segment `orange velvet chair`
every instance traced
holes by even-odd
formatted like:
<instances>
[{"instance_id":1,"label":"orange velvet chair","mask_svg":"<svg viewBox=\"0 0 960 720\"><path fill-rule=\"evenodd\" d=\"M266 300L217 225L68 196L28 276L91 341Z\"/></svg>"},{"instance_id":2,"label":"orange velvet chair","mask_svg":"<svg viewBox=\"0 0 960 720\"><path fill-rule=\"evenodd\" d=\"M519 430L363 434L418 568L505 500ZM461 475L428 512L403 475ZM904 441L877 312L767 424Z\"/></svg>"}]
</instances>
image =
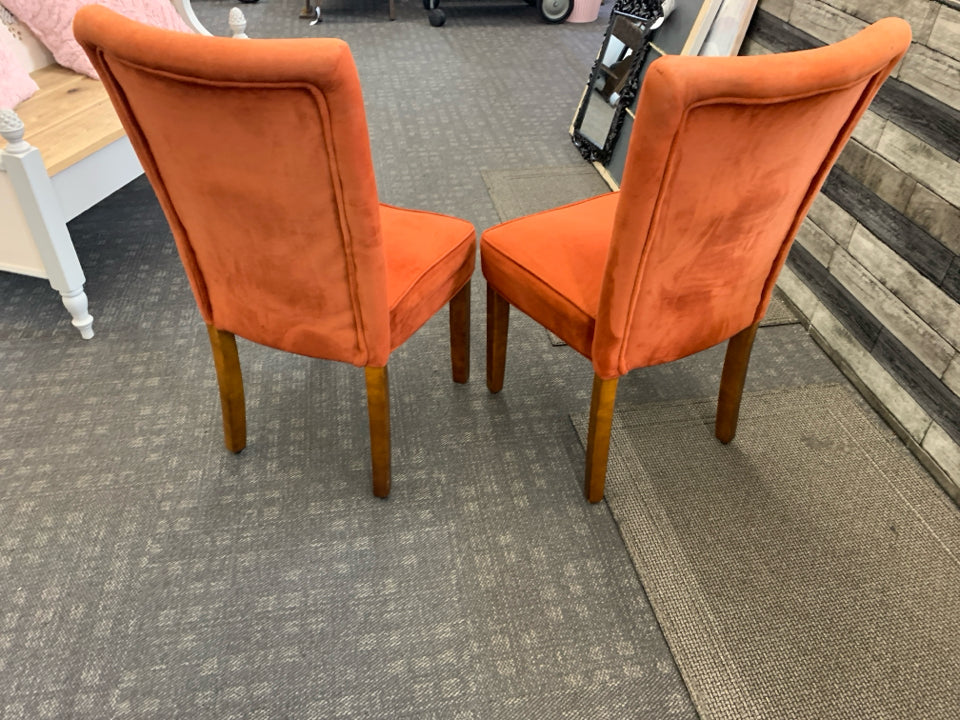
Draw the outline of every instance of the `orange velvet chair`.
<instances>
[{"instance_id":1,"label":"orange velvet chair","mask_svg":"<svg viewBox=\"0 0 960 720\"><path fill-rule=\"evenodd\" d=\"M73 29L105 85L166 214L203 319L207 324L218 378L227 448L238 453L246 443L244 396L235 335L288 352L365 367L375 496L387 497L390 487L390 432L387 365L389 354L449 302L453 379L461 383L468 381L470 280L475 262L475 231L470 223L453 217L392 207L378 201L358 73L347 45L336 39L246 40L204 37L160 30L134 22L100 6L86 6L77 13Z\"/></svg>"},{"instance_id":2,"label":"orange velvet chair","mask_svg":"<svg viewBox=\"0 0 960 720\"><path fill-rule=\"evenodd\" d=\"M744 381L755 332L767 309L774 284L800 224L833 163L882 82L910 46L910 27L900 19L886 19L837 44L807 51L751 57L663 57L652 63L643 82L620 191L497 225L482 233L481 266L487 281L487 385L494 394L503 386L509 311L511 304L544 325L593 362L594 377L586 456L585 495L593 503L603 498L609 438L618 378L632 369L677 360L729 339L720 387L715 432L724 444L734 437Z\"/></svg>"}]
</instances>

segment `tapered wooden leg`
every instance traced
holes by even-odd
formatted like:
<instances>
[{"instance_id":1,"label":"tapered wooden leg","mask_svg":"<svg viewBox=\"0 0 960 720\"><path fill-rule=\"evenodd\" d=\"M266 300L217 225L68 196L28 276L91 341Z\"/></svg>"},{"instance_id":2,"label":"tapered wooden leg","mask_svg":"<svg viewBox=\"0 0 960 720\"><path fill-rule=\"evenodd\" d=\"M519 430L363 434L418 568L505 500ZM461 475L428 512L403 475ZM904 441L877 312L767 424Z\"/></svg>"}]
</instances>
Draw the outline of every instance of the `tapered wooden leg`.
<instances>
[{"instance_id":1,"label":"tapered wooden leg","mask_svg":"<svg viewBox=\"0 0 960 720\"><path fill-rule=\"evenodd\" d=\"M228 449L236 453L244 449L246 442L245 403L242 377L235 337L232 333L220 330L209 324L207 326L217 375L222 412L225 444Z\"/></svg>"},{"instance_id":2,"label":"tapered wooden leg","mask_svg":"<svg viewBox=\"0 0 960 720\"><path fill-rule=\"evenodd\" d=\"M378 497L385 498L389 495L391 482L390 418L389 405L389 388L387 366L382 367L365 367L365 373L371 447L373 494Z\"/></svg>"},{"instance_id":3,"label":"tapered wooden leg","mask_svg":"<svg viewBox=\"0 0 960 720\"><path fill-rule=\"evenodd\" d=\"M587 500L592 503L598 502L603 498L611 428L618 378L604 380L595 375L593 383L587 443L584 494Z\"/></svg>"},{"instance_id":4,"label":"tapered wooden leg","mask_svg":"<svg viewBox=\"0 0 960 720\"><path fill-rule=\"evenodd\" d=\"M498 294L488 282L487 287L487 327L486 370L487 386L490 392L496 393L501 390L504 382L506 350L508 331L510 306L507 300Z\"/></svg>"},{"instance_id":5,"label":"tapered wooden leg","mask_svg":"<svg viewBox=\"0 0 960 720\"><path fill-rule=\"evenodd\" d=\"M470 364L470 308L471 284L469 281L453 298L449 304L450 343L453 380L458 383L465 383L469 380Z\"/></svg>"},{"instance_id":6,"label":"tapered wooden leg","mask_svg":"<svg viewBox=\"0 0 960 720\"><path fill-rule=\"evenodd\" d=\"M715 435L723 443L728 443L735 437L742 394L752 347L759 323L755 323L731 338L728 342L720 385L715 428Z\"/></svg>"}]
</instances>

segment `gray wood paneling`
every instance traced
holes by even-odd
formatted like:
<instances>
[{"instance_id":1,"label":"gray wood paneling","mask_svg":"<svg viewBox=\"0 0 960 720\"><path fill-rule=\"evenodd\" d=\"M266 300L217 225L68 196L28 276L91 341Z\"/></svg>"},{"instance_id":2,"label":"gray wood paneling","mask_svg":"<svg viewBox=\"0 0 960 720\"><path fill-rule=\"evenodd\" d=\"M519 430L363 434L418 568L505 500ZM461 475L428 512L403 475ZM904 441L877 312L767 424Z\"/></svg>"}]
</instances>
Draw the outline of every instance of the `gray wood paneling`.
<instances>
[{"instance_id":1,"label":"gray wood paneling","mask_svg":"<svg viewBox=\"0 0 960 720\"><path fill-rule=\"evenodd\" d=\"M932 372L939 377L945 372L956 353L954 348L847 253L840 248L834 255L829 268L830 273L887 329L894 335Z\"/></svg>"},{"instance_id":2,"label":"gray wood paneling","mask_svg":"<svg viewBox=\"0 0 960 720\"><path fill-rule=\"evenodd\" d=\"M860 225L855 231L849 246L849 253L887 288L922 318L928 324L956 348L960 348L960 306L939 288L924 277L886 245Z\"/></svg>"},{"instance_id":3,"label":"gray wood paneling","mask_svg":"<svg viewBox=\"0 0 960 720\"><path fill-rule=\"evenodd\" d=\"M852 137L866 147L870 149L875 149L879 142L882 132L887 120L868 109L861 118L854 130Z\"/></svg>"},{"instance_id":4,"label":"gray wood paneling","mask_svg":"<svg viewBox=\"0 0 960 720\"><path fill-rule=\"evenodd\" d=\"M960 302L960 258L955 258L941 286L945 293L957 302Z\"/></svg>"},{"instance_id":5,"label":"gray wood paneling","mask_svg":"<svg viewBox=\"0 0 960 720\"><path fill-rule=\"evenodd\" d=\"M803 222L796 236L796 242L800 243L821 265L829 266L834 253L838 246L837 242L813 222L808 219Z\"/></svg>"},{"instance_id":6,"label":"gray wood paneling","mask_svg":"<svg viewBox=\"0 0 960 720\"><path fill-rule=\"evenodd\" d=\"M952 9L942 5L927 43L930 48L960 60L960 10Z\"/></svg>"},{"instance_id":7,"label":"gray wood paneling","mask_svg":"<svg viewBox=\"0 0 960 720\"><path fill-rule=\"evenodd\" d=\"M880 363L850 334L846 327L822 304L815 313L811 322L811 329L814 337L818 337L829 355L866 395L872 395L879 403L912 438L919 442L927 432L931 424L931 418L916 401Z\"/></svg>"},{"instance_id":8,"label":"gray wood paneling","mask_svg":"<svg viewBox=\"0 0 960 720\"><path fill-rule=\"evenodd\" d=\"M878 196L883 201L900 212L905 212L909 201L914 192L917 181L856 141L850 141L845 147L836 164Z\"/></svg>"},{"instance_id":9,"label":"gray wood paneling","mask_svg":"<svg viewBox=\"0 0 960 720\"><path fill-rule=\"evenodd\" d=\"M960 495L957 490L958 485L957 478L960 478L960 449L957 445L943 430L939 425L933 423L923 440L922 447L939 466L946 473L951 477L954 486L952 490L946 486L945 488L956 500Z\"/></svg>"},{"instance_id":10,"label":"gray wood paneling","mask_svg":"<svg viewBox=\"0 0 960 720\"><path fill-rule=\"evenodd\" d=\"M897 78L915 87L955 109L960 108L960 61L950 56L914 43L903 61Z\"/></svg>"},{"instance_id":11,"label":"gray wood paneling","mask_svg":"<svg viewBox=\"0 0 960 720\"><path fill-rule=\"evenodd\" d=\"M936 464L954 479L960 475L960 212L960 0L762 0L748 33L751 51L789 52L838 41L879 18L891 15L903 17L912 25L914 43L859 124L799 232L780 284L793 301L804 306L811 331L866 394L872 397L930 454L925 463Z\"/></svg>"},{"instance_id":12,"label":"gray wood paneling","mask_svg":"<svg viewBox=\"0 0 960 720\"><path fill-rule=\"evenodd\" d=\"M788 20L794 4L794 0L759 0L758 7L771 14L784 20Z\"/></svg>"},{"instance_id":13,"label":"gray wood paneling","mask_svg":"<svg viewBox=\"0 0 960 720\"><path fill-rule=\"evenodd\" d=\"M812 36L793 27L788 22L777 17L768 12L757 9L748 30L748 36L756 40L773 52L788 52L806 49L825 44Z\"/></svg>"},{"instance_id":14,"label":"gray wood paneling","mask_svg":"<svg viewBox=\"0 0 960 720\"><path fill-rule=\"evenodd\" d=\"M929 233L956 254L960 254L960 209L956 208L922 185L918 183L908 203L905 213L910 219Z\"/></svg>"},{"instance_id":15,"label":"gray wood paneling","mask_svg":"<svg viewBox=\"0 0 960 720\"><path fill-rule=\"evenodd\" d=\"M904 128L927 143L940 152L953 159L960 157L960 112L941 102L912 86L894 78L888 78L871 105L871 110Z\"/></svg>"},{"instance_id":16,"label":"gray wood paneling","mask_svg":"<svg viewBox=\"0 0 960 720\"><path fill-rule=\"evenodd\" d=\"M942 381L917 360L915 356L885 328L880 334L871 354L895 377L899 379L902 385L925 411L932 417L955 442L960 442L960 399L944 385Z\"/></svg>"},{"instance_id":17,"label":"gray wood paneling","mask_svg":"<svg viewBox=\"0 0 960 720\"><path fill-rule=\"evenodd\" d=\"M960 112L910 85L895 78L888 78L869 109L883 118L892 120L905 128L951 158L960 158ZM774 52L789 52L822 45L823 41L811 34L779 19L764 11L758 10L747 34ZM875 149L878 143L876 121L869 117L869 111L855 131L855 135L865 146ZM809 0L804 0L809 4L816 4Z\"/></svg>"},{"instance_id":18,"label":"gray wood paneling","mask_svg":"<svg viewBox=\"0 0 960 720\"><path fill-rule=\"evenodd\" d=\"M955 206L960 206L960 163L932 147L919 138L892 122L888 122L884 129L877 147L877 152L902 170L915 177L930 189Z\"/></svg>"},{"instance_id":19,"label":"gray wood paneling","mask_svg":"<svg viewBox=\"0 0 960 720\"><path fill-rule=\"evenodd\" d=\"M944 384L956 394L960 396L960 352L954 358L952 362L942 377Z\"/></svg>"},{"instance_id":20,"label":"gray wood paneling","mask_svg":"<svg viewBox=\"0 0 960 720\"><path fill-rule=\"evenodd\" d=\"M815 293L823 305L835 316L863 347L871 350L883 327L839 281L804 248L798 244L794 244L788 257L789 266Z\"/></svg>"},{"instance_id":21,"label":"gray wood paneling","mask_svg":"<svg viewBox=\"0 0 960 720\"><path fill-rule=\"evenodd\" d=\"M872 23L885 17L896 16L906 20L911 24L914 40L925 41L932 31L937 16L938 6L929 0L871 0L867 2L860 0L823 0L824 4L828 5L867 23Z\"/></svg>"},{"instance_id":22,"label":"gray wood paneling","mask_svg":"<svg viewBox=\"0 0 960 720\"><path fill-rule=\"evenodd\" d=\"M866 27L866 23L817 0L795 0L789 19L791 25L809 34L824 43L834 43L851 36Z\"/></svg>"},{"instance_id":23,"label":"gray wood paneling","mask_svg":"<svg viewBox=\"0 0 960 720\"><path fill-rule=\"evenodd\" d=\"M751 56L768 54L772 51L766 48L753 38L748 37L744 39L739 52L739 55L744 56Z\"/></svg>"},{"instance_id":24,"label":"gray wood paneling","mask_svg":"<svg viewBox=\"0 0 960 720\"><path fill-rule=\"evenodd\" d=\"M808 213L807 221L811 221L816 224L836 241L840 247L847 248L851 237L858 224L857 220L845 210L821 192L815 199Z\"/></svg>"},{"instance_id":25,"label":"gray wood paneling","mask_svg":"<svg viewBox=\"0 0 960 720\"><path fill-rule=\"evenodd\" d=\"M831 172L822 190L826 195L852 215L875 236L886 244L924 276L939 286L955 256L942 244L893 208L881 200L862 184L841 168L835 167Z\"/></svg>"}]
</instances>

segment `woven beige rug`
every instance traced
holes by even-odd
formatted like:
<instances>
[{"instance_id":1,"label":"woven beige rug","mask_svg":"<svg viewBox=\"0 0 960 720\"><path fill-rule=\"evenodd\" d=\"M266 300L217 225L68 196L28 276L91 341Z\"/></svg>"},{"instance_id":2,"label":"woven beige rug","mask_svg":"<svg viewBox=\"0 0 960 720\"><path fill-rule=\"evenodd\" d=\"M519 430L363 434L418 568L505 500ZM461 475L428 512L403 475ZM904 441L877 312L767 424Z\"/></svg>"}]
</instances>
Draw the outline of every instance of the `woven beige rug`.
<instances>
[{"instance_id":1,"label":"woven beige rug","mask_svg":"<svg viewBox=\"0 0 960 720\"><path fill-rule=\"evenodd\" d=\"M715 400L618 408L615 415L605 496L699 713L704 720L881 718L955 720L960 711L960 513L903 445L848 386L829 386L745 395L737 438L724 447L712 435ZM573 418L582 441L585 436L586 415Z\"/></svg>"}]
</instances>

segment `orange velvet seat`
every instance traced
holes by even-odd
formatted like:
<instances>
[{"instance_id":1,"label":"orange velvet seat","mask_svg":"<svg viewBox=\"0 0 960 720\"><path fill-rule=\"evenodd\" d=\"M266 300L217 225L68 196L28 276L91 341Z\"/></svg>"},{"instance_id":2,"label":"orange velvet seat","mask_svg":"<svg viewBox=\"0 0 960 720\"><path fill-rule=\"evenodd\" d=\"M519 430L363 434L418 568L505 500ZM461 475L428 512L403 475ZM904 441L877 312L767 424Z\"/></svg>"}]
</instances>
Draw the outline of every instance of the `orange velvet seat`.
<instances>
[{"instance_id":1,"label":"orange velvet seat","mask_svg":"<svg viewBox=\"0 0 960 720\"><path fill-rule=\"evenodd\" d=\"M469 371L469 296L476 249L473 225L455 217L383 205L378 200L359 80L350 50L340 39L237 40L176 33L145 26L93 4L78 11L73 29L104 83L166 215L201 314L208 327L218 380L227 448L239 453L246 444L244 393L235 336L294 353L365 367L370 427L374 494L385 498L390 488L390 435L387 363L390 354L447 303L450 308L451 361L454 381L467 382Z\"/></svg>"},{"instance_id":2,"label":"orange velvet seat","mask_svg":"<svg viewBox=\"0 0 960 720\"><path fill-rule=\"evenodd\" d=\"M387 276L387 299L390 315L390 336L391 350L397 348L469 282L474 268L476 251L475 232L472 224L460 219L433 213L398 208L381 203L381 225Z\"/></svg>"},{"instance_id":3,"label":"orange velvet seat","mask_svg":"<svg viewBox=\"0 0 960 720\"><path fill-rule=\"evenodd\" d=\"M503 386L509 309L513 305L553 331L592 362L595 374L587 446L585 494L592 503L602 498L617 378L633 369L669 362L729 340L719 395L715 434L724 443L733 439L753 336L768 307L774 284L802 220L826 176L879 87L909 47L910 27L901 19L886 19L837 44L806 51L750 57L661 57L649 66L641 89L620 191L499 225L483 232L480 257L487 284L487 385L495 393Z\"/></svg>"},{"instance_id":4,"label":"orange velvet seat","mask_svg":"<svg viewBox=\"0 0 960 720\"><path fill-rule=\"evenodd\" d=\"M600 289L618 195L614 192L552 210L516 219L488 229L483 236L483 252L484 274L491 285L501 289L511 304L536 319L580 352L589 356L600 295Z\"/></svg>"}]
</instances>

